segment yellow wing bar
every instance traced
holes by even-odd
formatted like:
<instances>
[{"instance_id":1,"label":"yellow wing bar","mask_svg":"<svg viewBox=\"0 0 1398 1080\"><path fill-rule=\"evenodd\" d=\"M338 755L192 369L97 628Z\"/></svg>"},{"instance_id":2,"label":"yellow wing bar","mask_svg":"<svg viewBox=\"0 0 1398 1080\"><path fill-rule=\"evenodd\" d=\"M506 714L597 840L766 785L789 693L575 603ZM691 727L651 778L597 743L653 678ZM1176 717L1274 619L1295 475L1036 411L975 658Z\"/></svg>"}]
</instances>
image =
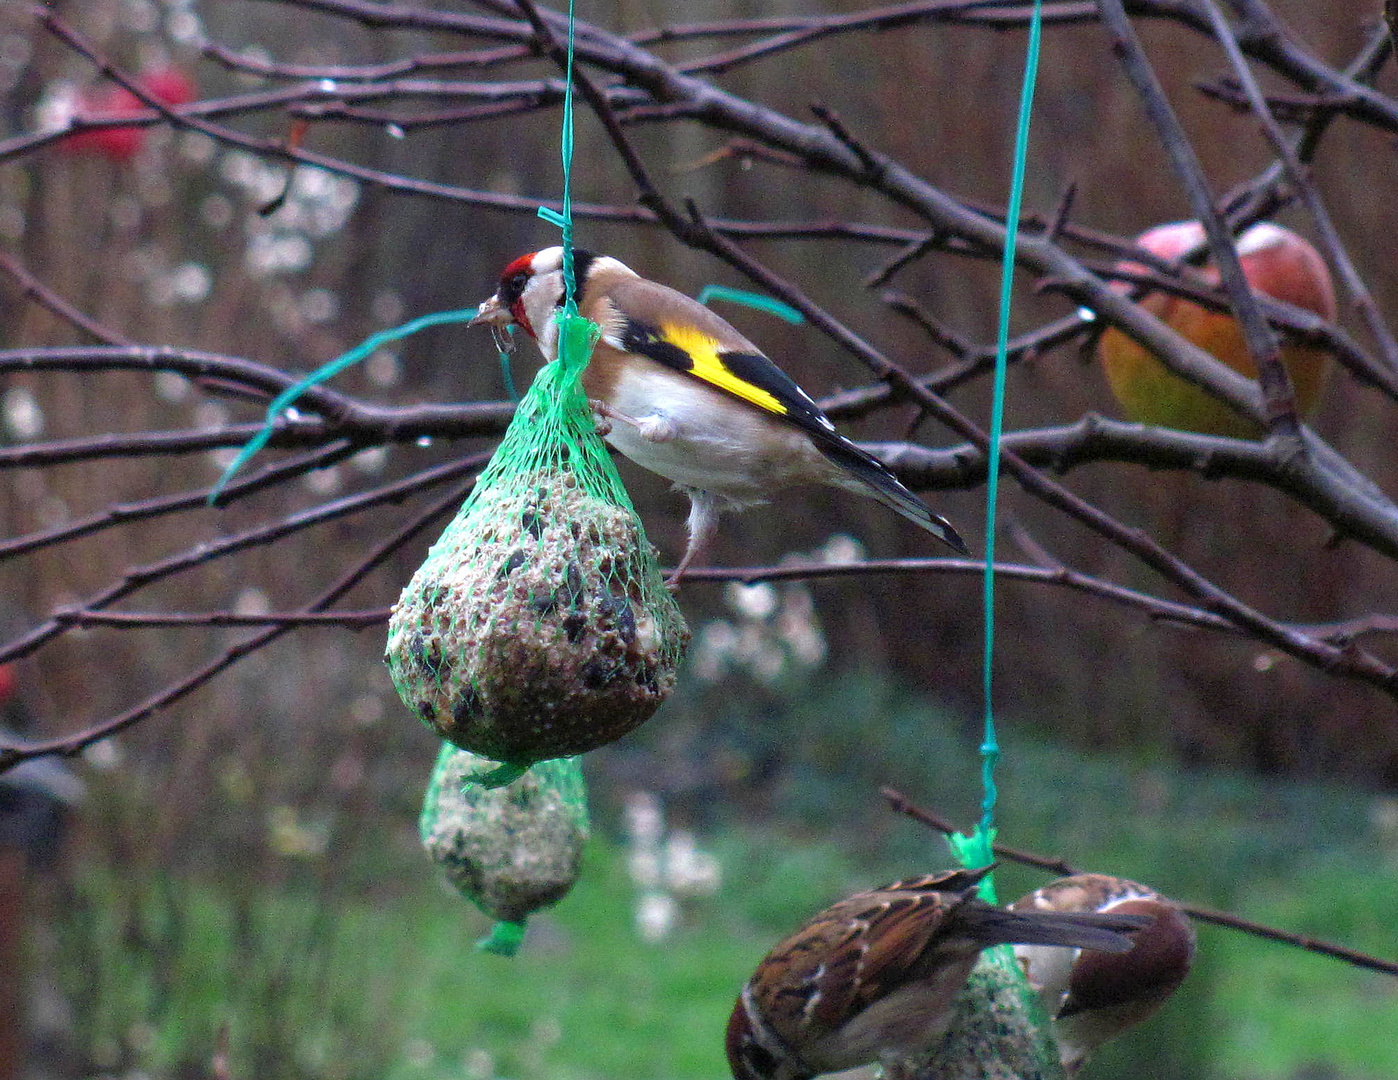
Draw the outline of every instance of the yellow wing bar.
<instances>
[{"instance_id":1,"label":"yellow wing bar","mask_svg":"<svg viewBox=\"0 0 1398 1080\"><path fill-rule=\"evenodd\" d=\"M660 327L662 339L683 352L689 359L691 373L716 387L743 399L767 411L780 416L787 416L791 411L782 400L769 391L737 373L726 364L719 342L693 327L674 324L665 324Z\"/></svg>"}]
</instances>

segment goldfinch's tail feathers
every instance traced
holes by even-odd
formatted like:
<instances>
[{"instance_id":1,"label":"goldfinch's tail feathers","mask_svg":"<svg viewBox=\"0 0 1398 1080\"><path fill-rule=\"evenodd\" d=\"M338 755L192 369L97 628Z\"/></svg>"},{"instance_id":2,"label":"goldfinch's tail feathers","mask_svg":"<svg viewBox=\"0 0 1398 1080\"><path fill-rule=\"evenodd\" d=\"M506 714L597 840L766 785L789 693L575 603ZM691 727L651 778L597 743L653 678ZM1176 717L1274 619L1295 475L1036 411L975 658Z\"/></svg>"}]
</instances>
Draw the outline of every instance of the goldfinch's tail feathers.
<instances>
[{"instance_id":1,"label":"goldfinch's tail feathers","mask_svg":"<svg viewBox=\"0 0 1398 1080\"><path fill-rule=\"evenodd\" d=\"M959 554L970 557L971 551L950 523L927 507L925 503L903 485L882 463L845 439L817 443L823 454L842 471L845 486L854 491L872 497L940 539Z\"/></svg>"}]
</instances>

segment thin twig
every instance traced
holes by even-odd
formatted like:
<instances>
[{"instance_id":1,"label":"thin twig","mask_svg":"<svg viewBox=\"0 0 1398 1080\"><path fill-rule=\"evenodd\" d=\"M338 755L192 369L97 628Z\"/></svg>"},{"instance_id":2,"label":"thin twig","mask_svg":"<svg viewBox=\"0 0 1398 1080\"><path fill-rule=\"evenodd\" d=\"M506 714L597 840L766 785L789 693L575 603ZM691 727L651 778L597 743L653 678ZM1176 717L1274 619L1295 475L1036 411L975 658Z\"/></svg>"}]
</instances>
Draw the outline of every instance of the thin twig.
<instances>
[{"instance_id":1,"label":"thin twig","mask_svg":"<svg viewBox=\"0 0 1398 1080\"><path fill-rule=\"evenodd\" d=\"M1270 431L1296 447L1296 453L1303 453L1293 385L1280 356L1280 344L1262 314L1244 274L1236 248L1210 191L1201 165L1143 50L1120 0L1098 0L1103 21L1111 36L1112 48L1138 94L1183 187L1194 215L1204 228L1218 272L1240 326L1250 355L1256 364L1265 408L1265 420Z\"/></svg>"},{"instance_id":2,"label":"thin twig","mask_svg":"<svg viewBox=\"0 0 1398 1080\"><path fill-rule=\"evenodd\" d=\"M384 607L357 611L315 612L271 612L248 614L231 611L195 612L117 612L82 609L56 609L51 617L61 623L87 627L103 627L125 629L140 629L157 627L310 626L333 626L357 630L387 623L392 608Z\"/></svg>"},{"instance_id":3,"label":"thin twig","mask_svg":"<svg viewBox=\"0 0 1398 1080\"><path fill-rule=\"evenodd\" d=\"M15 258L7 253L0 252L0 268L15 280L23 294L71 325L101 342L112 345L131 345L131 340L103 325L62 298L31 273Z\"/></svg>"},{"instance_id":4,"label":"thin twig","mask_svg":"<svg viewBox=\"0 0 1398 1080\"><path fill-rule=\"evenodd\" d=\"M1354 966L1398 977L1398 962L1383 959L1332 943L1282 930L1226 913L1175 900L1192 918L1341 960ZM892 787L884 787L879 792L893 810L950 837L960 831L944 818L911 802L907 797ZM1061 858L1048 857L1000 844L992 844L992 850L996 856L1062 876L1070 876L1083 872Z\"/></svg>"},{"instance_id":5,"label":"thin twig","mask_svg":"<svg viewBox=\"0 0 1398 1080\"><path fill-rule=\"evenodd\" d=\"M204 508L207 504L208 488L201 488L196 491L158 497L130 503L110 503L104 509L86 517L32 533L0 540L0 560L12 558L95 534L108 529L156 519L171 514ZM356 448L346 442L333 442L258 472L234 480L223 491L219 504L227 506L247 496L313 471L331 466L353 454Z\"/></svg>"},{"instance_id":6,"label":"thin twig","mask_svg":"<svg viewBox=\"0 0 1398 1080\"><path fill-rule=\"evenodd\" d=\"M63 737L22 745L0 743L0 775L23 761L45 756L73 756L94 743L118 733L140 722L188 695L248 655L265 647L293 629L296 625L288 623L270 627L230 647L202 667L162 689L145 701L120 714ZM320 612L330 607L391 555L433 522L457 506L470 488L472 481L451 490L450 494L431 505L373 549L352 569L303 609L307 613Z\"/></svg>"},{"instance_id":7,"label":"thin twig","mask_svg":"<svg viewBox=\"0 0 1398 1080\"><path fill-rule=\"evenodd\" d=\"M351 495L210 542L197 544L183 551L144 566L128 568L117 582L70 606L93 611L105 608L153 583L173 577L194 568L248 549L273 544L300 531L381 505L400 501L428 487L448 481L479 468L489 455L474 455L464 459L424 470L408 478L383 485L368 492ZM71 625L51 616L0 647L0 663L26 656L66 631Z\"/></svg>"},{"instance_id":8,"label":"thin twig","mask_svg":"<svg viewBox=\"0 0 1398 1080\"><path fill-rule=\"evenodd\" d=\"M1398 342L1382 318L1372 296L1353 263L1308 170L1304 168L1269 110L1261 89L1248 66L1230 26L1214 0L1201 0L1222 46L1249 101L1252 111L1314 223L1323 249L1327 252L1339 278L1378 346L1380 354L1391 370L1398 371Z\"/></svg>"},{"instance_id":9,"label":"thin twig","mask_svg":"<svg viewBox=\"0 0 1398 1080\"><path fill-rule=\"evenodd\" d=\"M946 557L858 561L847 563L786 562L774 566L718 568L712 567L693 568L685 573L685 584L740 582L746 584L779 581L807 581L893 574L949 574L961 576L975 576L984 574L984 564L975 560ZM1004 579L1057 586L1085 593L1141 611L1152 619L1234 634L1241 632L1239 627L1228 619L1198 607L1165 600L1064 567L1047 567L997 562L996 573Z\"/></svg>"}]
</instances>

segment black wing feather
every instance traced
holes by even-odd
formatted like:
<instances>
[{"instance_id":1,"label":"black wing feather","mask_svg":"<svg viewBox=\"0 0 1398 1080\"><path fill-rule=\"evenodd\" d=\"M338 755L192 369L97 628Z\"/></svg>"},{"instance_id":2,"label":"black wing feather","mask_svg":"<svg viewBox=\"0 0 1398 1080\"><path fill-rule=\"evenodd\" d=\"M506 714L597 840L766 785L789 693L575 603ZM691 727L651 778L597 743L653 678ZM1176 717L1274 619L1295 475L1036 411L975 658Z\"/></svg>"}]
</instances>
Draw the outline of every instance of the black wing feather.
<instances>
[{"instance_id":1,"label":"black wing feather","mask_svg":"<svg viewBox=\"0 0 1398 1080\"><path fill-rule=\"evenodd\" d=\"M949 522L935 513L901 483L886 466L839 433L815 402L787 375L761 352L715 349L716 359L736 378L753 386L774 398L783 411L770 413L791 423L812 438L813 444L827 459L858 480L874 498L935 535L964 556L971 552ZM732 391L694 372L694 357L686 350L666 339L660 327L636 318L627 318L620 338L624 350L642 354L678 372L689 374L711 388L740 397Z\"/></svg>"}]
</instances>

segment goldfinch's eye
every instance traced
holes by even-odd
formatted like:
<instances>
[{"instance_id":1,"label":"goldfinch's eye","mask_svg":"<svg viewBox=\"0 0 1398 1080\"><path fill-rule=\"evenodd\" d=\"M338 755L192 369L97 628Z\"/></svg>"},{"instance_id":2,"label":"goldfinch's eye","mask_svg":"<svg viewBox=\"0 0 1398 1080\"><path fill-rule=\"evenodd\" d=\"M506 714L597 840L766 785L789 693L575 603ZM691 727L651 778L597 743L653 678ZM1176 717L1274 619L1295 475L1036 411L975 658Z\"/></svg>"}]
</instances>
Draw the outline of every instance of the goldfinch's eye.
<instances>
[{"instance_id":1,"label":"goldfinch's eye","mask_svg":"<svg viewBox=\"0 0 1398 1080\"><path fill-rule=\"evenodd\" d=\"M502 282L500 288L501 299L507 304L511 304L520 298L529 280L530 274L526 271L520 271L506 277Z\"/></svg>"}]
</instances>

